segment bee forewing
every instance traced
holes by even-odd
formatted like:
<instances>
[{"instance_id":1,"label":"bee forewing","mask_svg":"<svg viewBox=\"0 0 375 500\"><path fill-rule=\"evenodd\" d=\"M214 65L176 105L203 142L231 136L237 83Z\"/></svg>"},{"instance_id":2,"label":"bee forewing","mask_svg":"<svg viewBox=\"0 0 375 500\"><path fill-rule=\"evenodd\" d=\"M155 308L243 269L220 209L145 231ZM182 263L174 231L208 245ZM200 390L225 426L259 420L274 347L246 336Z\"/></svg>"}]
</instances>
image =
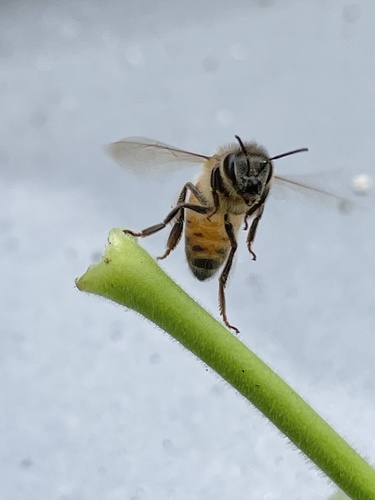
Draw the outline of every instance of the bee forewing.
<instances>
[{"instance_id":1,"label":"bee forewing","mask_svg":"<svg viewBox=\"0 0 375 500\"><path fill-rule=\"evenodd\" d=\"M274 176L272 182L271 193L274 198L283 200L291 197L292 196L302 198L309 199L316 203L334 206L341 208L350 209L356 208L356 204L346 198L329 191L317 185L312 184L312 180L314 176L304 175L298 175L294 176ZM325 177L324 173L322 177L320 174L320 181L324 182Z\"/></svg>"},{"instance_id":2,"label":"bee forewing","mask_svg":"<svg viewBox=\"0 0 375 500\"><path fill-rule=\"evenodd\" d=\"M182 150L161 142L142 137L130 137L110 144L106 148L108 154L120 165L136 171L144 171L156 166L171 165L178 163L189 163L200 164L207 160L207 156L202 155Z\"/></svg>"}]
</instances>

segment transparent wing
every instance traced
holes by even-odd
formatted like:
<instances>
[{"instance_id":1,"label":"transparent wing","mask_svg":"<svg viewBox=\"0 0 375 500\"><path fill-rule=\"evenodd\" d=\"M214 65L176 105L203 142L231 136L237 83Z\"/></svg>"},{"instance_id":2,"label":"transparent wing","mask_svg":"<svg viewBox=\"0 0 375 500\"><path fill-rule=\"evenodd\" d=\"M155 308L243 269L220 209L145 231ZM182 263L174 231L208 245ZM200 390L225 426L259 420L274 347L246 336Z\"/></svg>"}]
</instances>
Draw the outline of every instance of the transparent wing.
<instances>
[{"instance_id":1,"label":"transparent wing","mask_svg":"<svg viewBox=\"0 0 375 500\"><path fill-rule=\"evenodd\" d=\"M343 210L351 210L357 206L355 203L348 199L323 188L312 183L314 174L310 175L280 176L275 175L272 182L271 192L274 198L279 199L283 199L290 198L290 194L301 198L308 198L316 202L335 206ZM327 174L319 175L320 183L325 182L328 178Z\"/></svg>"},{"instance_id":2,"label":"transparent wing","mask_svg":"<svg viewBox=\"0 0 375 500\"><path fill-rule=\"evenodd\" d=\"M178 163L188 163L201 164L210 157L182 150L161 142L142 137L130 137L110 144L106 148L108 154L120 165L139 172L144 172L151 168L164 165L170 165Z\"/></svg>"}]
</instances>

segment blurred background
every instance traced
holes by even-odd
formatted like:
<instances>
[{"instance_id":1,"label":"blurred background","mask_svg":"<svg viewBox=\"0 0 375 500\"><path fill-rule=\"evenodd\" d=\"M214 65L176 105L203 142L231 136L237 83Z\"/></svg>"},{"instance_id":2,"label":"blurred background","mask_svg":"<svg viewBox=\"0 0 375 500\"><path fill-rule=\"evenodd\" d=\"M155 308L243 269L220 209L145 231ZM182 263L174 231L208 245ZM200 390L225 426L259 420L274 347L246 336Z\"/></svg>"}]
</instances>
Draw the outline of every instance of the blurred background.
<instances>
[{"instance_id":1,"label":"blurred background","mask_svg":"<svg viewBox=\"0 0 375 500\"><path fill-rule=\"evenodd\" d=\"M25 2L3 0L0 5L0 317L0 498L12 500L48 498L52 500L245 499L326 499L335 487L281 436L259 413L188 352L141 317L99 298L77 292L73 280L101 255L111 227L126 227L138 230L163 220L185 181L195 179L196 168L180 168L163 180L137 176L118 167L104 152L104 144L131 135L151 137L197 153L212 154L218 146L233 141L234 134L264 144L272 155L307 145L310 152L277 161L278 174L313 174L314 182L364 206L350 211L294 196L269 200L254 245L259 260L251 262L241 233L237 262L227 290L228 317L242 331L239 337L295 389L372 464L375 460L374 431L374 193L360 198L352 190L352 180L359 174L373 175L375 150L373 35L375 5L371 0L326 2L255 0L184 2L180 0ZM201 284L189 273L181 244L161 267L217 318L217 279ZM162 254L167 233L161 233L140 243L154 256Z\"/></svg>"}]
</instances>

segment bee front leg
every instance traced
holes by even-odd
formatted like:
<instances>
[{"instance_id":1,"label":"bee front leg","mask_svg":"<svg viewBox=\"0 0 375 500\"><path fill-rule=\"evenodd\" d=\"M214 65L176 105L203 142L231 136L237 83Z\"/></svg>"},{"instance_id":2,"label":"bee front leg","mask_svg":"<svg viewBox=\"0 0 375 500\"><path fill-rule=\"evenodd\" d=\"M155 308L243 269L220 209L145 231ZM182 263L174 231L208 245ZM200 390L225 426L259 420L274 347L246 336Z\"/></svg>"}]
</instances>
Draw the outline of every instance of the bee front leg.
<instances>
[{"instance_id":1,"label":"bee front leg","mask_svg":"<svg viewBox=\"0 0 375 500\"><path fill-rule=\"evenodd\" d=\"M253 220L248 233L247 240L247 246L249 251L252 256L253 260L255 261L257 257L255 253L252 249L252 244L255 238L256 231L260 220L263 214L264 210L264 203L263 203L255 211L256 215Z\"/></svg>"},{"instance_id":2,"label":"bee front leg","mask_svg":"<svg viewBox=\"0 0 375 500\"><path fill-rule=\"evenodd\" d=\"M244 218L244 225L243 230L246 231L248 230L248 222L247 220L249 216L248 213L247 213Z\"/></svg>"},{"instance_id":3,"label":"bee front leg","mask_svg":"<svg viewBox=\"0 0 375 500\"><path fill-rule=\"evenodd\" d=\"M237 249L237 243L234 232L232 223L230 221L228 214L225 214L224 219L224 223L226 232L230 241L231 249L223 270L219 278L219 307L220 313L226 326L239 334L239 329L230 324L227 318L226 311L226 306L225 293L224 291L228 278L233 262L234 255Z\"/></svg>"},{"instance_id":4,"label":"bee front leg","mask_svg":"<svg viewBox=\"0 0 375 500\"><path fill-rule=\"evenodd\" d=\"M216 214L218 210L220 205L220 201L218 193L218 190L220 190L221 183L222 183L220 175L219 167L215 167L212 171L211 173L211 177L210 181L211 185L211 192L214 204L214 206L212 210L207 217L208 220L211 221L211 217Z\"/></svg>"}]
</instances>

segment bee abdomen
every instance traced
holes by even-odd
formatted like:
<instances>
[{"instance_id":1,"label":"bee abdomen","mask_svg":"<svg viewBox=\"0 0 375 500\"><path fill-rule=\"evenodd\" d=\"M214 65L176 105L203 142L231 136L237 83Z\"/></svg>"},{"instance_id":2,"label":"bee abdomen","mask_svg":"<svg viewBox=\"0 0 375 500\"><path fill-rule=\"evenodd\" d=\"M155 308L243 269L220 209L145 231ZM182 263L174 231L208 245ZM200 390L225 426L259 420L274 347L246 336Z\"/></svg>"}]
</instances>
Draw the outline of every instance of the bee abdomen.
<instances>
[{"instance_id":1,"label":"bee abdomen","mask_svg":"<svg viewBox=\"0 0 375 500\"><path fill-rule=\"evenodd\" d=\"M191 245L191 241L186 237L186 253L188 264L195 277L201 281L205 280L213 276L222 265L227 254L227 249L223 248L214 248L212 244L207 248L203 243Z\"/></svg>"},{"instance_id":2,"label":"bee abdomen","mask_svg":"<svg viewBox=\"0 0 375 500\"><path fill-rule=\"evenodd\" d=\"M222 261L215 260L211 258L194 258L188 261L189 266L195 277L201 281L205 280L213 276L222 265Z\"/></svg>"}]
</instances>

